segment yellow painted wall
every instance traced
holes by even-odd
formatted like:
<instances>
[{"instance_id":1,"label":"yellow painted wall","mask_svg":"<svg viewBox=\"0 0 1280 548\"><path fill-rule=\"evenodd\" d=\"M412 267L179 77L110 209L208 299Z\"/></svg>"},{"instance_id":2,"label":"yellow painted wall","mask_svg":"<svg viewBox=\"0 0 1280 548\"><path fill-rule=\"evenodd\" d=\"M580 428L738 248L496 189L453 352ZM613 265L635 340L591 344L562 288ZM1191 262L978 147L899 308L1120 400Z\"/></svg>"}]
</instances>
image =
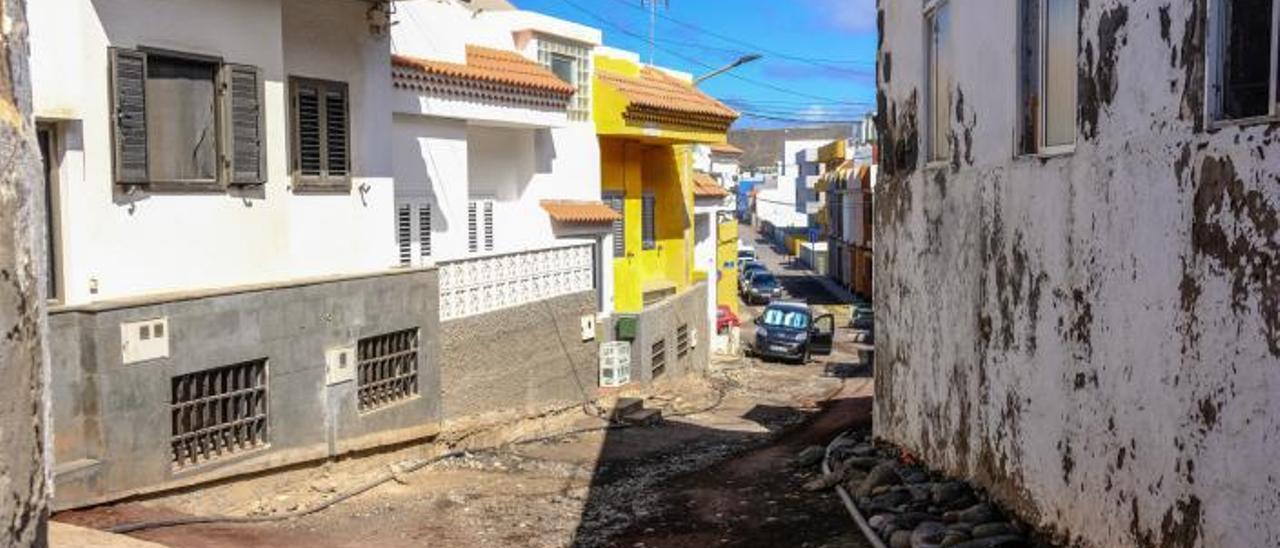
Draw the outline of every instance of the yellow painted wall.
<instances>
[{"instance_id":1,"label":"yellow painted wall","mask_svg":"<svg viewBox=\"0 0 1280 548\"><path fill-rule=\"evenodd\" d=\"M719 272L719 278L717 286L717 305L727 305L737 315L739 311L737 293L737 257L739 226L737 220L728 220L717 225L717 261Z\"/></svg>"},{"instance_id":2,"label":"yellow painted wall","mask_svg":"<svg viewBox=\"0 0 1280 548\"><path fill-rule=\"evenodd\" d=\"M643 143L633 140L601 137L602 187L604 192L623 192L624 198L625 257L614 258L615 308L621 312L637 312L643 308L643 295L646 289L669 285L678 291L686 289L692 281L693 254L691 156L687 148ZM651 191L655 197L655 246L644 250L642 227L642 195Z\"/></svg>"},{"instance_id":3,"label":"yellow painted wall","mask_svg":"<svg viewBox=\"0 0 1280 548\"><path fill-rule=\"evenodd\" d=\"M652 143L676 144L681 143L694 143L717 144L726 142L726 134L721 132L681 129L652 124L641 125L629 122L622 117L629 104L628 99L614 88L597 77L593 82L592 89L593 118L598 136L607 136L628 137ZM595 56L593 60L597 74L602 71L633 78L639 78L642 66L625 59L603 56Z\"/></svg>"}]
</instances>

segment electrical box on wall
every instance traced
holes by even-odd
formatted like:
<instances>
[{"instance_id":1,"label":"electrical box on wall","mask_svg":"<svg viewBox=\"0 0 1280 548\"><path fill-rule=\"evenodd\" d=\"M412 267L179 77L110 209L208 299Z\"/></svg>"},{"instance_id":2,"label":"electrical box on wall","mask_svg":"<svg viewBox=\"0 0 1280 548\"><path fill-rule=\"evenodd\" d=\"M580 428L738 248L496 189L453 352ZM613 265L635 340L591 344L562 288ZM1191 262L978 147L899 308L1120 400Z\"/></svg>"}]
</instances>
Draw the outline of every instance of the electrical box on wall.
<instances>
[{"instance_id":1,"label":"electrical box on wall","mask_svg":"<svg viewBox=\"0 0 1280 548\"><path fill-rule=\"evenodd\" d=\"M596 336L596 319L595 315L588 315L580 317L581 327L581 339L583 342L594 340Z\"/></svg>"},{"instance_id":2,"label":"electrical box on wall","mask_svg":"<svg viewBox=\"0 0 1280 548\"><path fill-rule=\"evenodd\" d=\"M347 345L343 346L332 347L325 350L326 377L326 385L332 385L354 381L356 377L356 350L355 345Z\"/></svg>"},{"instance_id":3,"label":"electrical box on wall","mask_svg":"<svg viewBox=\"0 0 1280 548\"><path fill-rule=\"evenodd\" d=\"M130 364L150 360L169 357L169 333L167 317L146 320L120 323L122 364Z\"/></svg>"}]
</instances>

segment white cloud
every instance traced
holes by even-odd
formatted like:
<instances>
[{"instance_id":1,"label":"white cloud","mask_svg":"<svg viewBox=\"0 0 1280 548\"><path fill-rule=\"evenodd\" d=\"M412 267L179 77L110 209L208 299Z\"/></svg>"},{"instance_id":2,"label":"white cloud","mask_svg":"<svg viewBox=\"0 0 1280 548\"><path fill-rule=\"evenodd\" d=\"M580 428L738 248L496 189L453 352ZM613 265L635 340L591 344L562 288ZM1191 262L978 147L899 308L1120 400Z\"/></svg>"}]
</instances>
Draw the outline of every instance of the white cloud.
<instances>
[{"instance_id":1,"label":"white cloud","mask_svg":"<svg viewBox=\"0 0 1280 548\"><path fill-rule=\"evenodd\" d=\"M876 13L875 0L813 0L806 3L813 8L817 17L829 23L832 27L842 30L855 32L876 31Z\"/></svg>"}]
</instances>

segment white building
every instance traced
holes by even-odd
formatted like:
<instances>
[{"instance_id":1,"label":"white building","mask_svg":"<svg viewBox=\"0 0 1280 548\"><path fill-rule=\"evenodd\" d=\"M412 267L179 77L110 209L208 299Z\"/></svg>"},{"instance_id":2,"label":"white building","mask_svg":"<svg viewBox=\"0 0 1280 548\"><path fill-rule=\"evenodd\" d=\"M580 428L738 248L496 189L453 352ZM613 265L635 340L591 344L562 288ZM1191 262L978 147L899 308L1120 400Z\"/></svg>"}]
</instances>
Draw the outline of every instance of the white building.
<instances>
[{"instance_id":1,"label":"white building","mask_svg":"<svg viewBox=\"0 0 1280 548\"><path fill-rule=\"evenodd\" d=\"M602 41L598 30L531 12L512 10L477 10L461 1L404 3L398 6L394 28L394 166L400 263L407 265L441 263L442 318L462 317L595 287L602 307L611 302L609 265L598 249L611 249L612 211L600 201L600 152L591 115L592 52ZM558 263L552 281L534 279L543 276L521 265Z\"/></svg>"}]
</instances>

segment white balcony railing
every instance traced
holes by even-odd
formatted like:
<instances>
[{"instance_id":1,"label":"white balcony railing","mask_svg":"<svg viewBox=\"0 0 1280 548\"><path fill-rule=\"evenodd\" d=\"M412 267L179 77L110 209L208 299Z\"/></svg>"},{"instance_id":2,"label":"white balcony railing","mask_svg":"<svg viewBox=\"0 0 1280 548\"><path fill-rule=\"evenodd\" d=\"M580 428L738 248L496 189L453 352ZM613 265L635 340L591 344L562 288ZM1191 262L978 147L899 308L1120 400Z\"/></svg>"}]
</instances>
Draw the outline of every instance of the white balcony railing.
<instances>
[{"instance_id":1,"label":"white balcony railing","mask_svg":"<svg viewBox=\"0 0 1280 548\"><path fill-rule=\"evenodd\" d=\"M564 295L592 290L594 286L594 269L592 245L537 250L447 262L439 265L440 319L444 321L466 317Z\"/></svg>"}]
</instances>

